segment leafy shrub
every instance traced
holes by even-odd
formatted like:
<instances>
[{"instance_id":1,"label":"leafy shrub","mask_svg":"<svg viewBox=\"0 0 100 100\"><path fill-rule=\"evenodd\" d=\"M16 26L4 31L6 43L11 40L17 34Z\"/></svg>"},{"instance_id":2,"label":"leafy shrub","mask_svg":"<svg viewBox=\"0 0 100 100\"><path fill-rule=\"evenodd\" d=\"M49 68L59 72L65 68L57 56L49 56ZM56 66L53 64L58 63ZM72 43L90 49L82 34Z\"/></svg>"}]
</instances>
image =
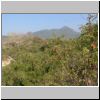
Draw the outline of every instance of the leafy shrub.
<instances>
[{"instance_id":1,"label":"leafy shrub","mask_svg":"<svg viewBox=\"0 0 100 100\"><path fill-rule=\"evenodd\" d=\"M16 46L8 45L4 46L7 48L3 48L3 56L8 55L9 55L15 59L15 61L12 61L11 64L2 68L2 85L6 85L11 86L11 85L18 86L18 85L23 86L45 86L49 85L49 86L53 85L54 86L83 86L94 85L94 86L98 84L97 79L98 81L98 43L98 38L97 34L98 34L97 28L98 26L97 24L93 24L93 30L91 34L87 34L89 33L84 29L83 33L79 38L75 39L68 40L61 38L54 38L46 40L43 40L39 38L31 38L31 40L28 36L27 39L25 37L25 41L19 44L16 44ZM96 48L91 47L91 45L94 41L95 42Z\"/></svg>"}]
</instances>

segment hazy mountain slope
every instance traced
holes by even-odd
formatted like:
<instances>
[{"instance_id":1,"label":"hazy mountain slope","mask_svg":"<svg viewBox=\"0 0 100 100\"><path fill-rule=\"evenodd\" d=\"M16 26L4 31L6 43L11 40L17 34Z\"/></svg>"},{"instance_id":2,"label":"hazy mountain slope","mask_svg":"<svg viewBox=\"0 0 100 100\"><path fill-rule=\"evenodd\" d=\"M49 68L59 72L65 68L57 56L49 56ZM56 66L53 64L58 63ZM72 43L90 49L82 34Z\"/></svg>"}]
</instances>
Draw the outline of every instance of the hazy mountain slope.
<instances>
[{"instance_id":1,"label":"hazy mountain slope","mask_svg":"<svg viewBox=\"0 0 100 100\"><path fill-rule=\"evenodd\" d=\"M63 36L68 39L71 38L75 38L79 36L80 34L72 29L68 27L65 26L59 29L55 29L43 30L38 31L33 33L33 35L38 36L42 38L50 38L54 36L54 35L58 37Z\"/></svg>"}]
</instances>

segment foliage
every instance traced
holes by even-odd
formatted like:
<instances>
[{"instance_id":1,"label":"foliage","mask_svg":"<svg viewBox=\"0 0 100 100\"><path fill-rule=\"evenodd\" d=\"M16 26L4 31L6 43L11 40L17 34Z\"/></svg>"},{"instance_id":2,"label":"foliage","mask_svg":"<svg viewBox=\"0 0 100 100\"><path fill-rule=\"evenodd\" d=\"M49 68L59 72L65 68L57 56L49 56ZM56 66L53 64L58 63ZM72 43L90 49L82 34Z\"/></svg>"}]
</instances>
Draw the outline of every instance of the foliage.
<instances>
[{"instance_id":1,"label":"foliage","mask_svg":"<svg viewBox=\"0 0 100 100\"><path fill-rule=\"evenodd\" d=\"M31 37L24 38L24 42L18 43L20 44L10 45L12 44L6 45L3 49L3 53L2 51L3 56L8 55L9 55L16 60L12 61L11 64L2 68L2 85L15 86L52 86L50 85L57 86L86 86L90 85L94 86L98 84L97 80L98 80L98 32L98 25L96 24L92 24L92 29L91 34L88 34L87 27L86 25L84 29L83 27L82 34L79 38L67 40L62 38L57 38L59 37L48 39L49 40L44 40L37 38L29 38ZM91 45L95 45L95 48Z\"/></svg>"}]
</instances>

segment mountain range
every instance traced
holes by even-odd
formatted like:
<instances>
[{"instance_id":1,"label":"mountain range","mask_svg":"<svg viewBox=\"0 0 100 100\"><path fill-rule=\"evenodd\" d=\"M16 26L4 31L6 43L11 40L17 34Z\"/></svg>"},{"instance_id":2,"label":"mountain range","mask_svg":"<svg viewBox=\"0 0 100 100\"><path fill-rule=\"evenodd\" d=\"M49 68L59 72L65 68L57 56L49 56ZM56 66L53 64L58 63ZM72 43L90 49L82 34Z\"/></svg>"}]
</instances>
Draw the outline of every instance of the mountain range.
<instances>
[{"instance_id":1,"label":"mountain range","mask_svg":"<svg viewBox=\"0 0 100 100\"><path fill-rule=\"evenodd\" d=\"M72 38L78 38L76 37L80 36L79 32L77 32L71 28L70 28L66 26L63 27L58 29L48 29L42 30L35 32L31 33L35 36L39 36L38 37L46 39L51 38L54 36L58 37L65 36L63 37L69 39Z\"/></svg>"},{"instance_id":2,"label":"mountain range","mask_svg":"<svg viewBox=\"0 0 100 100\"><path fill-rule=\"evenodd\" d=\"M70 39L79 37L81 35L79 34L81 33L77 32L71 28L70 28L66 26L64 26L64 27L56 29L47 29L34 32L27 32L26 34L18 33L14 33L10 35L6 36L2 36L2 40L5 41L7 40L8 42L8 39L12 41L12 39L15 40L17 39L20 40L27 36L36 37L42 38L43 39L47 39L55 37L62 37L62 36L66 39ZM12 37L13 35L13 39Z\"/></svg>"}]
</instances>

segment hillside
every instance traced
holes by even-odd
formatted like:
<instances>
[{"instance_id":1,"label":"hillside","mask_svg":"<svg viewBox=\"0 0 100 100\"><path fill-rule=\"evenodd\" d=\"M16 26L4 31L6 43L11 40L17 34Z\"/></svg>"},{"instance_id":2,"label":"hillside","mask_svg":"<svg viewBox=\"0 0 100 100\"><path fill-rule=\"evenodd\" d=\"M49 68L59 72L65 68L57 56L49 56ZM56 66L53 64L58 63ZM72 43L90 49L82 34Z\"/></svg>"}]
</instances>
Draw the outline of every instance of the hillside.
<instances>
[{"instance_id":1,"label":"hillside","mask_svg":"<svg viewBox=\"0 0 100 100\"><path fill-rule=\"evenodd\" d=\"M15 60L11 60L9 64L6 64L6 66L2 67L2 85L7 86L97 86L98 84L98 25L96 24L92 24L92 30L90 31L88 30L88 26L86 26L82 29L81 34L79 37L71 39L65 39L62 37L56 37L47 39L43 39L39 37L32 34L23 35L19 36L13 36L3 37L2 40L2 62L7 61L9 57ZM59 30L56 34L60 33ZM62 30L66 30L64 27Z\"/></svg>"},{"instance_id":2,"label":"hillside","mask_svg":"<svg viewBox=\"0 0 100 100\"><path fill-rule=\"evenodd\" d=\"M50 29L42 30L35 32L33 32L34 37L35 36L39 36L38 37L46 39L51 38L54 36L60 37L63 36L67 39L75 38L80 36L80 34L72 29L66 26L63 27L59 29Z\"/></svg>"}]
</instances>

